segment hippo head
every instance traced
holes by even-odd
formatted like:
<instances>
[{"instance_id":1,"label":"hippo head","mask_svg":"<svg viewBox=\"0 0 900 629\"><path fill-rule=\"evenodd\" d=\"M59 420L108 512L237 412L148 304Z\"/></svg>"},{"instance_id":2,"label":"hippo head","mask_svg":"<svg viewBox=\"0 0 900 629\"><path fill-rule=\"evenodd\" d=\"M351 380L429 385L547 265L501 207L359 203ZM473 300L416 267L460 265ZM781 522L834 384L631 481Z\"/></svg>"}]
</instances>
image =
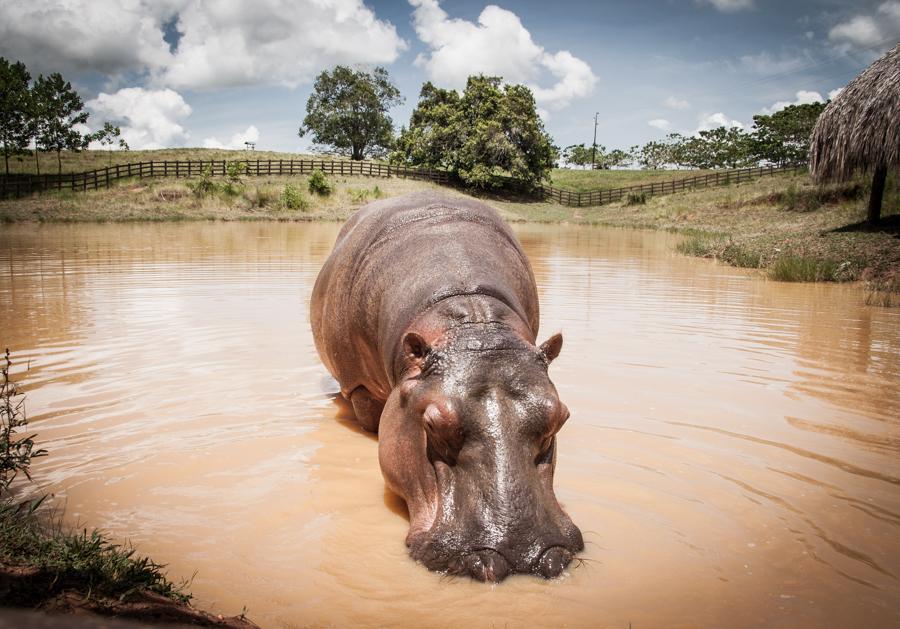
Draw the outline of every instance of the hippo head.
<instances>
[{"instance_id":1,"label":"hippo head","mask_svg":"<svg viewBox=\"0 0 900 629\"><path fill-rule=\"evenodd\" d=\"M548 376L548 365L561 351L562 335L556 334L538 348L505 331L483 326L462 326L430 347L419 334L408 332L403 341L404 376L387 401L379 430L379 460L388 486L406 500L410 515L410 529L407 541L411 555L432 570L468 575L483 581L499 581L512 573L531 573L549 578L559 575L583 544L581 533L558 504L553 489L557 433L570 415Z\"/></svg>"}]
</instances>

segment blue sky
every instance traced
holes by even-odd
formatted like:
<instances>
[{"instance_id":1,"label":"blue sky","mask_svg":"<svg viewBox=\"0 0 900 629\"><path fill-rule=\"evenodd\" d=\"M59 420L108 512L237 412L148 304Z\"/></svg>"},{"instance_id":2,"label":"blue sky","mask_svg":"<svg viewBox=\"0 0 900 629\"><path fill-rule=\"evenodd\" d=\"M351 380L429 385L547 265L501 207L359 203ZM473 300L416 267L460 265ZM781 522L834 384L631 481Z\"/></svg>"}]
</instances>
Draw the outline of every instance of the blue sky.
<instances>
[{"instance_id":1,"label":"blue sky","mask_svg":"<svg viewBox=\"0 0 900 629\"><path fill-rule=\"evenodd\" d=\"M490 73L532 86L548 130L559 146L591 141L594 113L599 112L598 143L623 149L675 131L686 133L721 125L752 125L752 115L792 103L825 99L900 39L900 0L849 1L837 0L665 0L634 2L499 2L418 0L383 2L352 0L122 0L0 1L0 55L25 62L33 74L59 71L76 85L92 112L91 127L108 120L120 125L133 149L172 146L241 146L245 139L256 139L258 149L307 150L310 140L296 136L315 74L336 64L386 66L407 101L391 112L396 126L407 123L423 80L458 89L469 74Z\"/></svg>"}]
</instances>

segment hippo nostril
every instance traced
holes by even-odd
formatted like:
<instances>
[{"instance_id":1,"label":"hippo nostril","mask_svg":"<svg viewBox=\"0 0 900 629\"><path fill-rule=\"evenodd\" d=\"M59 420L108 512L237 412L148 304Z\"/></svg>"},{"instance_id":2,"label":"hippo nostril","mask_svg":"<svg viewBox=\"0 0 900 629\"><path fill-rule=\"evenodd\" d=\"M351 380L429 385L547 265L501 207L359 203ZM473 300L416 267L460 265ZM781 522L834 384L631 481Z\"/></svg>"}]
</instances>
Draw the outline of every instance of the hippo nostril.
<instances>
[{"instance_id":1,"label":"hippo nostril","mask_svg":"<svg viewBox=\"0 0 900 629\"><path fill-rule=\"evenodd\" d=\"M537 571L546 578L553 578L557 576L562 572L572 559L573 555L568 549L558 546L554 546L545 551L540 558L537 565Z\"/></svg>"},{"instance_id":2,"label":"hippo nostril","mask_svg":"<svg viewBox=\"0 0 900 629\"><path fill-rule=\"evenodd\" d=\"M506 577L509 572L509 565L505 558L494 550L480 550L467 555L465 559L465 565L470 575L474 578L481 581L496 582L502 581Z\"/></svg>"}]
</instances>

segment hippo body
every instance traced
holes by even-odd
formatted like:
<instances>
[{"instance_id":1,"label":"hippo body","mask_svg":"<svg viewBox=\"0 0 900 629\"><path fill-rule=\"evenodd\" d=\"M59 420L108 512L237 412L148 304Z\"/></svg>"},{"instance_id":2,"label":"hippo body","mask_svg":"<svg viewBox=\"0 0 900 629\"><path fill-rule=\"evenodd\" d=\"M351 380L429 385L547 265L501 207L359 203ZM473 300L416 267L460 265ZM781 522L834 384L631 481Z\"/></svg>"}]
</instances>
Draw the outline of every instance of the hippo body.
<instances>
[{"instance_id":1,"label":"hippo body","mask_svg":"<svg viewBox=\"0 0 900 629\"><path fill-rule=\"evenodd\" d=\"M332 252L318 276L311 299L310 316L317 351L365 429L379 433L379 460L387 485L406 500L410 515L408 542L412 556L434 569L498 582L511 572L530 572L549 577L558 575L583 544L580 532L558 505L551 485L555 463L555 434L569 416L547 375L547 366L560 350L563 338L557 334L536 348L539 308L533 271L516 238L494 209L474 200L433 193L418 193L371 203L358 211L341 229Z\"/></svg>"}]
</instances>

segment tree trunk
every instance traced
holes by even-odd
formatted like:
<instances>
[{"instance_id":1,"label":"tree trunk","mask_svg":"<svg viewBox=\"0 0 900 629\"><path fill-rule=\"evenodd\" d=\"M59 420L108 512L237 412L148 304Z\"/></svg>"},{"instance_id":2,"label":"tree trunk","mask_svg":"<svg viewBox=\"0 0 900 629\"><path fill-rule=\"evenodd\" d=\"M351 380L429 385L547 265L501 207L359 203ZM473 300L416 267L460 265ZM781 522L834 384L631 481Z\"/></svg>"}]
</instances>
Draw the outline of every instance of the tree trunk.
<instances>
[{"instance_id":1,"label":"tree trunk","mask_svg":"<svg viewBox=\"0 0 900 629\"><path fill-rule=\"evenodd\" d=\"M363 161L363 150L354 145L352 147L351 160L359 161Z\"/></svg>"},{"instance_id":2,"label":"tree trunk","mask_svg":"<svg viewBox=\"0 0 900 629\"><path fill-rule=\"evenodd\" d=\"M58 174L61 175L61 150L57 149L58 165Z\"/></svg>"},{"instance_id":3,"label":"tree trunk","mask_svg":"<svg viewBox=\"0 0 900 629\"><path fill-rule=\"evenodd\" d=\"M4 151L5 165L5 172L8 177L9 174L8 151Z\"/></svg>"},{"instance_id":4,"label":"tree trunk","mask_svg":"<svg viewBox=\"0 0 900 629\"><path fill-rule=\"evenodd\" d=\"M37 147L36 146L34 152L36 164L36 175L40 175L39 155Z\"/></svg>"},{"instance_id":5,"label":"tree trunk","mask_svg":"<svg viewBox=\"0 0 900 629\"><path fill-rule=\"evenodd\" d=\"M886 179L887 169L886 165L880 165L875 168L867 213L867 222L871 224L877 223L880 219L882 202Z\"/></svg>"}]
</instances>

